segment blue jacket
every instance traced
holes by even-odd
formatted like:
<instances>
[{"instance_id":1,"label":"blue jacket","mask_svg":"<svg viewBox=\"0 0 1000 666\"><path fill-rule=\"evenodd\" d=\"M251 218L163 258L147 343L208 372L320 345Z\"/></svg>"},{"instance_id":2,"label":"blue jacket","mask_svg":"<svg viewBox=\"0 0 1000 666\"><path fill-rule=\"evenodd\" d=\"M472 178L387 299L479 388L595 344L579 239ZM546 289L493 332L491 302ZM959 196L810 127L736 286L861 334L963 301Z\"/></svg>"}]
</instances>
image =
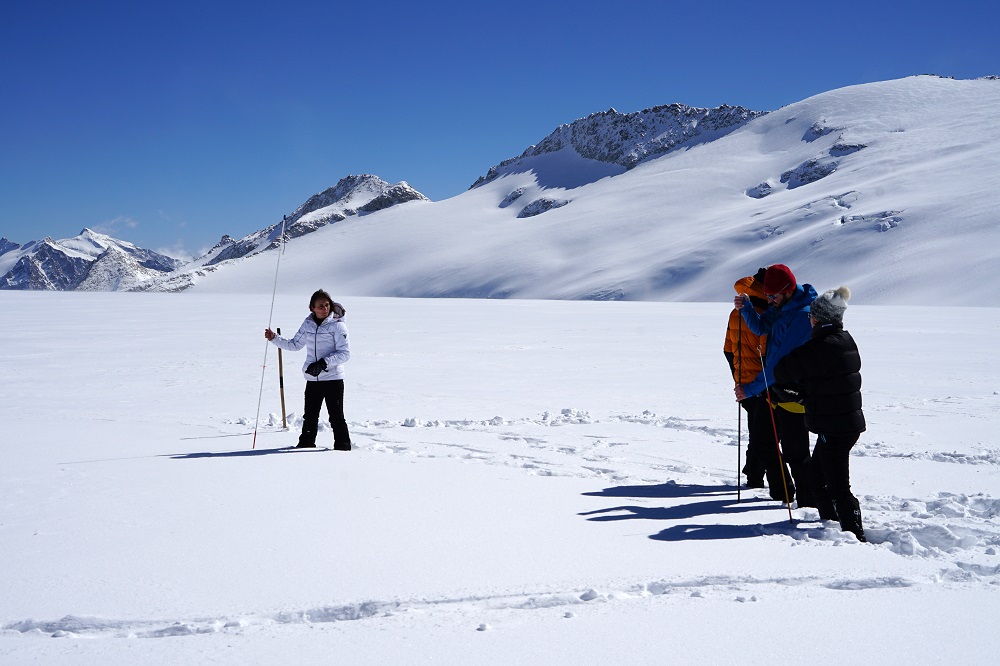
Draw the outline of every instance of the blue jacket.
<instances>
[{"instance_id":1,"label":"blue jacket","mask_svg":"<svg viewBox=\"0 0 1000 666\"><path fill-rule=\"evenodd\" d=\"M741 313L751 331L758 335L768 335L764 368L752 382L742 385L747 397L763 394L766 388L774 383L773 369L781 358L810 339L812 329L808 316L811 304L818 294L810 284L803 284L797 286L789 300L780 308L772 307L758 315L749 299L745 299Z\"/></svg>"}]
</instances>

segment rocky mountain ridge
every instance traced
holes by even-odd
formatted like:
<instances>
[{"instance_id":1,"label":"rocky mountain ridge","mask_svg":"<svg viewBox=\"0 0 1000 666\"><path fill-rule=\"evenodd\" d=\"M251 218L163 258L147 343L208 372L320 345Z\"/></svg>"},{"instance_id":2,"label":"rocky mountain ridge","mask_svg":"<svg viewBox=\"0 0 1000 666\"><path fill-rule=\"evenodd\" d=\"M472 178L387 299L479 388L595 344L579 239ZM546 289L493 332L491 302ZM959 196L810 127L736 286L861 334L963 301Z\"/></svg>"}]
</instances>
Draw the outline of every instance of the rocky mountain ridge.
<instances>
[{"instance_id":1,"label":"rocky mountain ridge","mask_svg":"<svg viewBox=\"0 0 1000 666\"><path fill-rule=\"evenodd\" d=\"M0 237L0 289L12 290L101 291L180 291L191 285L193 276L213 271L220 265L278 247L283 227L285 241L301 237L327 225L355 216L362 216L406 202L429 200L404 181L393 185L371 174L344 177L335 185L311 197L280 222L237 240L226 234L207 254L187 263L84 228L77 237L57 241L49 238L22 245Z\"/></svg>"},{"instance_id":2,"label":"rocky mountain ridge","mask_svg":"<svg viewBox=\"0 0 1000 666\"><path fill-rule=\"evenodd\" d=\"M345 176L335 185L311 197L280 222L235 241L226 235L201 264L209 267L225 261L252 255L278 246L283 226L285 242L311 233L324 226L344 220L352 216L362 215L409 201L430 200L403 181L393 185L371 174ZM232 242L220 247L229 238Z\"/></svg>"},{"instance_id":3,"label":"rocky mountain ridge","mask_svg":"<svg viewBox=\"0 0 1000 666\"><path fill-rule=\"evenodd\" d=\"M738 106L723 105L712 109L694 107L675 103L648 108L638 112L622 113L612 108L560 126L536 145L530 146L520 156L508 159L491 168L471 185L471 190L506 174L516 172L526 159L571 148L583 158L620 166L628 170L647 160L656 158L680 147L718 138L767 113Z\"/></svg>"}]
</instances>

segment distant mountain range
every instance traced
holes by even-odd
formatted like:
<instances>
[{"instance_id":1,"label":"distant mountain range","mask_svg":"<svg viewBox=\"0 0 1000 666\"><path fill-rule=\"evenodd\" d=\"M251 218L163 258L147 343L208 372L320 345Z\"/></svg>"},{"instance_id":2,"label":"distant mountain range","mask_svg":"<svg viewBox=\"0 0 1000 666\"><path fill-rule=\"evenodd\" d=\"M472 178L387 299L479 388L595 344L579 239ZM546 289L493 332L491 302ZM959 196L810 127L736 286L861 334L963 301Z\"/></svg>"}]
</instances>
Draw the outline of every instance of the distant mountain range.
<instances>
[{"instance_id":1,"label":"distant mountain range","mask_svg":"<svg viewBox=\"0 0 1000 666\"><path fill-rule=\"evenodd\" d=\"M719 300L729 297L735 279L773 262L788 263L803 280L821 289L850 284L856 303L989 303L1000 256L1000 128L994 119L1000 104L1000 81L996 76L964 81L926 75L841 88L768 112L725 105L711 110L674 104L626 114L610 109L559 127L541 141L493 167L459 196L433 203L403 182L392 185L372 175L349 176L284 217L285 243L279 289L298 292L327 284L339 294L383 296L642 300ZM74 239L17 244L0 238L0 288L269 293L275 281L274 263L265 251L278 247L282 222L236 240L226 236L204 256L186 264L86 230Z\"/></svg>"},{"instance_id":2,"label":"distant mountain range","mask_svg":"<svg viewBox=\"0 0 1000 666\"><path fill-rule=\"evenodd\" d=\"M0 237L0 289L17 290L99 290L103 291L130 290L149 280L178 269L184 262L90 230L85 228L77 237L58 241L49 238L20 245Z\"/></svg>"},{"instance_id":3,"label":"distant mountain range","mask_svg":"<svg viewBox=\"0 0 1000 666\"><path fill-rule=\"evenodd\" d=\"M392 185L373 175L352 175L342 179L334 186L311 197L282 221L238 240L226 235L205 255L187 263L84 228L78 236L59 241L48 238L21 245L0 237L0 289L15 290L146 291L179 291L191 286L194 275L203 275L220 265L278 247L283 228L286 242L348 217L365 215L408 201L428 199L404 182Z\"/></svg>"},{"instance_id":4,"label":"distant mountain range","mask_svg":"<svg viewBox=\"0 0 1000 666\"><path fill-rule=\"evenodd\" d=\"M286 243L329 224L378 211L409 201L430 201L403 181L394 186L373 175L349 175L330 188L311 197L282 221L236 240L226 234L206 255L185 263L85 229L76 238L57 241L48 238L21 246L4 238L0 239L0 270L12 264L0 280L0 289L122 291L181 291L193 285L196 279L214 271L220 265L278 247L283 228ZM469 188L474 189L521 168L532 158L570 148L581 157L622 172L678 148L718 138L767 112L726 105L710 110L671 103L634 113L620 113L612 109L560 126L537 145L529 147L519 157L508 159L493 167ZM518 217L531 217L561 206L562 202L541 198L522 205ZM581 185L578 174L553 170L543 177L549 187ZM73 251L85 243L91 251L84 253ZM158 256L158 262L136 258ZM506 206L519 197L515 192Z\"/></svg>"}]
</instances>

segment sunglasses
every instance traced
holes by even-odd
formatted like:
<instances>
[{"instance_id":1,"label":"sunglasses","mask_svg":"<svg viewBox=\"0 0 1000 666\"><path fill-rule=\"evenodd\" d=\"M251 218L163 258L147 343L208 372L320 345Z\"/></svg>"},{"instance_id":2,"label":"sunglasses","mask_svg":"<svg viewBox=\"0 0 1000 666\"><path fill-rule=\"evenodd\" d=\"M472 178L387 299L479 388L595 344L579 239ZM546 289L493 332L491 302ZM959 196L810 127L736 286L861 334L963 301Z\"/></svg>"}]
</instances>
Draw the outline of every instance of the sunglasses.
<instances>
[{"instance_id":1,"label":"sunglasses","mask_svg":"<svg viewBox=\"0 0 1000 666\"><path fill-rule=\"evenodd\" d=\"M782 294L766 294L766 299L769 301L774 301L778 299L781 295Z\"/></svg>"}]
</instances>

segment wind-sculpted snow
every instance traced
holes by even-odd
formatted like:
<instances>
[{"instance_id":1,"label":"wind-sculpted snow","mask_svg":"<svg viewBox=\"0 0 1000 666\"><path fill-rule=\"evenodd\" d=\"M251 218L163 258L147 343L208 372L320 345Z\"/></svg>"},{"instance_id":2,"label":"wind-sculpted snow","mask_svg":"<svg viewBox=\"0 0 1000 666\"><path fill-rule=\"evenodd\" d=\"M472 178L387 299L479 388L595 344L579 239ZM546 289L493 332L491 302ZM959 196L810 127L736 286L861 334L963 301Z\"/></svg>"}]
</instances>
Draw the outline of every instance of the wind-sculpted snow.
<instances>
[{"instance_id":1,"label":"wind-sculpted snow","mask_svg":"<svg viewBox=\"0 0 1000 666\"><path fill-rule=\"evenodd\" d=\"M802 140L810 143L835 132L841 132L836 142L825 152L815 156L781 173L776 182L791 190L820 181L836 172L840 165L839 159L858 152L868 147L863 143L849 143L844 140L843 130L826 127L821 124L814 124L806 133ZM746 190L747 196L756 199L762 199L775 193L777 186L768 180Z\"/></svg>"}]
</instances>

